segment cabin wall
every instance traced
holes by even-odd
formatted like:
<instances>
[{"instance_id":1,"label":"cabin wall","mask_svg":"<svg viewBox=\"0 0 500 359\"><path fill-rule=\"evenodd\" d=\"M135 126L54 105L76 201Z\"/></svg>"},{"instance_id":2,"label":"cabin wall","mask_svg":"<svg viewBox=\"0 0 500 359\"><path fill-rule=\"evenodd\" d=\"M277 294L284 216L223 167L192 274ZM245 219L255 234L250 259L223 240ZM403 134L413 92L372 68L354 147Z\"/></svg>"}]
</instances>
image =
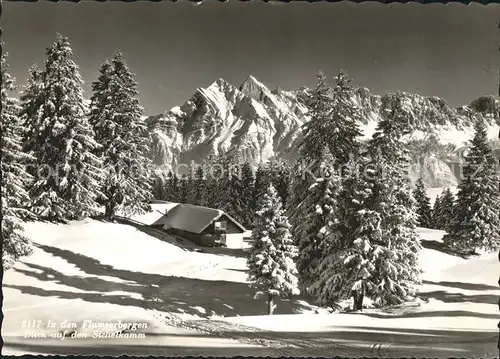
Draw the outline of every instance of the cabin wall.
<instances>
[{"instance_id":1,"label":"cabin wall","mask_svg":"<svg viewBox=\"0 0 500 359\"><path fill-rule=\"evenodd\" d=\"M226 215L222 215L224 216L221 216L221 220L225 220L226 222L226 226L227 230L226 233L229 234L241 234L243 233L241 229L234 224Z\"/></svg>"},{"instance_id":2,"label":"cabin wall","mask_svg":"<svg viewBox=\"0 0 500 359\"><path fill-rule=\"evenodd\" d=\"M215 231L215 225L213 221L205 230L203 230L202 234L213 235Z\"/></svg>"},{"instance_id":3,"label":"cabin wall","mask_svg":"<svg viewBox=\"0 0 500 359\"><path fill-rule=\"evenodd\" d=\"M217 246L220 241L220 239L218 236L204 233L200 234L195 233L173 228L170 228L166 230L167 233L179 236L192 242L200 246L207 247Z\"/></svg>"}]
</instances>

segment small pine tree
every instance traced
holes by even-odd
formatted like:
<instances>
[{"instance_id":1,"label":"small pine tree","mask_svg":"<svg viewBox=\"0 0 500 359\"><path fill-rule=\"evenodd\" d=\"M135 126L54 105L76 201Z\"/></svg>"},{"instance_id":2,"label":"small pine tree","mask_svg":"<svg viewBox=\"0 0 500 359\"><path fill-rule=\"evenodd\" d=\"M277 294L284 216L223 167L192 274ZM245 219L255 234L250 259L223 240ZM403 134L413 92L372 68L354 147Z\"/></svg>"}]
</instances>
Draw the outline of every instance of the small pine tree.
<instances>
[{"instance_id":1,"label":"small pine tree","mask_svg":"<svg viewBox=\"0 0 500 359\"><path fill-rule=\"evenodd\" d=\"M163 200L163 189L165 184L164 181L163 175L160 173L156 173L154 174L153 185L153 195L154 199Z\"/></svg>"},{"instance_id":2,"label":"small pine tree","mask_svg":"<svg viewBox=\"0 0 500 359\"><path fill-rule=\"evenodd\" d=\"M178 193L177 198L180 204L181 203L187 203L188 195L188 184L189 180L187 175L182 175L178 180Z\"/></svg>"},{"instance_id":3,"label":"small pine tree","mask_svg":"<svg viewBox=\"0 0 500 359\"><path fill-rule=\"evenodd\" d=\"M312 293L314 290L314 284L318 278L318 267L325 255L325 248L328 249L329 245L324 243L326 237L325 232L325 227L330 217L330 213L335 207L337 193L339 189L339 178L335 177L333 164L334 160L328 148L324 148L321 158L311 169L316 175L314 182L307 190L306 196L299 209L295 212L301 219L294 228L295 237L294 238L299 251L296 261L301 287Z\"/></svg>"},{"instance_id":4,"label":"small pine tree","mask_svg":"<svg viewBox=\"0 0 500 359\"><path fill-rule=\"evenodd\" d=\"M167 201L174 202L174 203L179 202L179 198L180 198L179 194L180 188L179 180L178 176L171 171L170 171L167 178L164 189L164 197Z\"/></svg>"},{"instance_id":5,"label":"small pine tree","mask_svg":"<svg viewBox=\"0 0 500 359\"><path fill-rule=\"evenodd\" d=\"M211 208L217 208L218 204L219 193L221 192L221 187L223 187L219 184L223 181L216 178L209 176L206 181L205 184L206 192L205 190L204 202L204 206Z\"/></svg>"},{"instance_id":6,"label":"small pine tree","mask_svg":"<svg viewBox=\"0 0 500 359\"><path fill-rule=\"evenodd\" d=\"M486 127L484 121L478 121L475 125L475 134L469 152L466 157L466 166L464 170L464 180L459 184L453 223L448 234L442 238L445 243L465 252L473 252L480 248L489 251L497 251L500 247L500 205L499 180L497 164L491 148L488 143Z\"/></svg>"},{"instance_id":7,"label":"small pine tree","mask_svg":"<svg viewBox=\"0 0 500 359\"><path fill-rule=\"evenodd\" d=\"M440 210L441 208L441 196L438 194L435 199L433 206L432 213L432 217L433 229L441 229L441 220L442 222Z\"/></svg>"},{"instance_id":8,"label":"small pine tree","mask_svg":"<svg viewBox=\"0 0 500 359\"><path fill-rule=\"evenodd\" d=\"M374 270L370 279L371 283L367 289L367 294L378 305L389 305L400 304L415 294L416 287L420 282L420 271L418 267L419 254L422 249L416 227L418 219L416 209L416 203L411 191L411 183L408 176L409 153L402 140L403 137L412 131L411 121L413 116L402 99L396 98L380 123L378 131L374 136L369 152L373 154L381 175L376 177L372 184L372 190L375 195L369 208L377 211L380 215L380 242L376 238L372 243L372 250L370 254L369 261L374 264Z\"/></svg>"},{"instance_id":9,"label":"small pine tree","mask_svg":"<svg viewBox=\"0 0 500 359\"><path fill-rule=\"evenodd\" d=\"M233 168L229 168L227 176L223 181L222 191L222 195L219 201L218 208L229 214L239 222L241 223L245 222L245 218L248 213L246 207L247 205L245 196L246 192L243 181L241 168L238 166L232 166Z\"/></svg>"},{"instance_id":10,"label":"small pine tree","mask_svg":"<svg viewBox=\"0 0 500 359\"><path fill-rule=\"evenodd\" d=\"M270 182L270 180L265 169L263 164L262 163L258 165L255 175L255 182L254 186L253 199L254 199L252 207L256 210L258 199L259 198L264 194L269 186Z\"/></svg>"},{"instance_id":11,"label":"small pine tree","mask_svg":"<svg viewBox=\"0 0 500 359\"><path fill-rule=\"evenodd\" d=\"M307 171L310 165L316 161L320 160L325 148L328 144L329 139L325 138L326 128L327 124L330 120L331 106L331 89L324 74L320 71L317 76L316 86L307 97L306 102L310 116L310 120L303 125L302 130L303 140L299 143L298 160L292 171L290 184L291 194L287 204L291 226L291 233L295 240L298 240L299 235L295 230L302 220L299 212L302 202L306 200L308 190L315 180Z\"/></svg>"},{"instance_id":12,"label":"small pine tree","mask_svg":"<svg viewBox=\"0 0 500 359\"><path fill-rule=\"evenodd\" d=\"M287 207L288 200L291 180L291 168L285 164L279 168L274 184L282 201L285 208Z\"/></svg>"},{"instance_id":13,"label":"small pine tree","mask_svg":"<svg viewBox=\"0 0 500 359\"><path fill-rule=\"evenodd\" d=\"M268 315L273 314L275 308L274 297L289 296L299 294L297 272L294 261L296 254L296 249L293 244L289 231L289 224L282 208L281 202L274 187L270 185L267 191L259 201L258 215L252 234L253 243L247 263L249 268L248 277L252 287L256 289L256 297L267 296L268 308Z\"/></svg>"},{"instance_id":14,"label":"small pine tree","mask_svg":"<svg viewBox=\"0 0 500 359\"><path fill-rule=\"evenodd\" d=\"M1 145L1 225L2 247L2 265L5 270L11 267L18 258L31 254L32 250L29 239L22 235L22 221L33 216L26 208L30 200L26 189L33 179L27 172L24 165L28 164L35 159L22 151L22 125L18 115L20 107L17 100L8 95L15 89L14 80L7 71L8 67L6 61L7 53L1 55L1 105L2 119L0 123Z\"/></svg>"},{"instance_id":15,"label":"small pine tree","mask_svg":"<svg viewBox=\"0 0 500 359\"><path fill-rule=\"evenodd\" d=\"M241 197L241 202L243 206L241 216L242 224L247 228L251 228L254 216L253 215L252 202L255 189L255 181L254 172L249 162L247 161L242 165L241 176L242 191L240 195Z\"/></svg>"},{"instance_id":16,"label":"small pine tree","mask_svg":"<svg viewBox=\"0 0 500 359\"><path fill-rule=\"evenodd\" d=\"M455 197L449 188L446 188L443 192L440 198L439 209L438 208L439 218L439 222L440 227L438 228L446 231L450 231L451 227L453 226L455 206Z\"/></svg>"},{"instance_id":17,"label":"small pine tree","mask_svg":"<svg viewBox=\"0 0 500 359\"><path fill-rule=\"evenodd\" d=\"M121 53L119 51L110 62L106 61L100 68L98 80L92 84L93 93L91 100L90 121L97 135L96 139L102 146L95 152L103 161L106 174L103 189L105 196L103 202L106 208L106 215L111 218L119 211L127 215L143 213L149 209L149 203L151 199L152 187L150 172L152 162L148 157L150 151L151 139L146 125L142 118L143 108L139 105L137 85Z\"/></svg>"},{"instance_id":18,"label":"small pine tree","mask_svg":"<svg viewBox=\"0 0 500 359\"><path fill-rule=\"evenodd\" d=\"M317 77L316 87L307 98L308 111L311 117L309 121L302 126L303 139L299 146L299 154L297 163L292 171L291 194L287 205L291 226L290 230L298 251L296 262L299 275L300 286L307 292L316 279L316 269L322 255L320 249L319 237L320 231L325 225L325 218L317 210L316 206L323 197L322 191L325 187L316 185L318 173L323 163L323 157L328 146L328 139L324 136L327 124L330 120L331 106L331 89L328 85L325 76L320 72Z\"/></svg>"},{"instance_id":19,"label":"small pine tree","mask_svg":"<svg viewBox=\"0 0 500 359\"><path fill-rule=\"evenodd\" d=\"M418 225L424 228L432 228L432 214L431 210L430 199L427 194L426 187L421 176L417 181L415 191L414 189L413 195L416 201L417 205Z\"/></svg>"},{"instance_id":20,"label":"small pine tree","mask_svg":"<svg viewBox=\"0 0 500 359\"><path fill-rule=\"evenodd\" d=\"M270 181L276 189L282 201L284 207L286 208L289 194L290 181L291 177L291 170L290 166L286 161L276 158L271 158L265 165L263 168L264 175L268 178L266 181Z\"/></svg>"},{"instance_id":21,"label":"small pine tree","mask_svg":"<svg viewBox=\"0 0 500 359\"><path fill-rule=\"evenodd\" d=\"M194 175L194 200L195 198L194 205L205 206L207 205L206 200L206 185L207 179L205 175L203 167L200 166L196 168Z\"/></svg>"}]
</instances>

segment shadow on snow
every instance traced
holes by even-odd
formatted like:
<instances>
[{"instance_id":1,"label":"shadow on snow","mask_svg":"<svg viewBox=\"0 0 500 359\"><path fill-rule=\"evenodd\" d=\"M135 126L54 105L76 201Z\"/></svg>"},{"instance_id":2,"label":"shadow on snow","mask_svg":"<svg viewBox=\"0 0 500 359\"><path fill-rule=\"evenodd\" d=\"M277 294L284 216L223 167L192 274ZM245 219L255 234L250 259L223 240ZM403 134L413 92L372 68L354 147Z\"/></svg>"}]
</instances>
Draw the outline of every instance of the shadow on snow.
<instances>
[{"instance_id":1,"label":"shadow on snow","mask_svg":"<svg viewBox=\"0 0 500 359\"><path fill-rule=\"evenodd\" d=\"M44 282L52 282L79 290L78 291L48 290L37 287L13 284L4 284L5 288L16 289L29 294L42 297L57 297L67 299L82 299L89 302L108 303L126 306L153 307L157 310L205 316L215 315L224 316L249 315L262 315L267 313L267 306L265 298L254 299L254 290L245 283L218 280L214 281L146 273L113 268L113 266L104 264L97 260L68 250L41 244L36 244L39 248L74 265L90 276L66 275L54 269L40 265L27 262L22 262L29 269L13 268L17 272ZM293 300L277 298L276 314L294 313L307 307ZM100 277L113 277L126 282L117 282ZM135 294L139 294L143 298L139 300ZM107 294L110 292L122 292L118 294ZM304 299L298 296L293 299Z\"/></svg>"}]
</instances>

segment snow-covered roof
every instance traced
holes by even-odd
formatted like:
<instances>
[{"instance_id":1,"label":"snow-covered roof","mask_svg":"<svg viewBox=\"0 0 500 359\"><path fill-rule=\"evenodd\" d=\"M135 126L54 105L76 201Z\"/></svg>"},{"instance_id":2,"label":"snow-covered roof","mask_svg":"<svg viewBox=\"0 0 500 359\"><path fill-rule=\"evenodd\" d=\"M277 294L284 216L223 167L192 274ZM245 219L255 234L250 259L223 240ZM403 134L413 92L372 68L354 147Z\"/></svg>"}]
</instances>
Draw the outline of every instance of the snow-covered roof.
<instances>
[{"instance_id":1,"label":"snow-covered roof","mask_svg":"<svg viewBox=\"0 0 500 359\"><path fill-rule=\"evenodd\" d=\"M211 208L186 204L180 204L170 209L166 214L156 221L153 225L162 225L166 229L173 228L193 233L200 234L212 223L224 215L237 227L243 232L247 230L232 217L223 211Z\"/></svg>"}]
</instances>

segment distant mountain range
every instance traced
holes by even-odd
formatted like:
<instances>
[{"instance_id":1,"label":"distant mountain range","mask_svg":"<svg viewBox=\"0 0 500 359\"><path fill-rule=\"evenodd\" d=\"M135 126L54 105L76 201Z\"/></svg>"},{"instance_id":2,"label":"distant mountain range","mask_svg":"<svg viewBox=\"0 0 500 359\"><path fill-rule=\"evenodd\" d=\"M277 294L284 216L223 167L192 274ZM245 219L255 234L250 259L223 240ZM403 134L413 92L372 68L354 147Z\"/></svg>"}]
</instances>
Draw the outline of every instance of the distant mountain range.
<instances>
[{"instance_id":1,"label":"distant mountain range","mask_svg":"<svg viewBox=\"0 0 500 359\"><path fill-rule=\"evenodd\" d=\"M199 88L187 102L163 113L146 119L154 140L152 157L155 164L169 167L181 163L200 162L210 155L215 155L229 151L236 151L255 165L274 156L292 161L296 156L297 143L301 135L301 125L309 119L305 102L308 89L304 88L294 91L286 91L278 88L271 90L251 75L238 88L221 78L206 88ZM459 155L473 135L472 123L477 116L481 114L488 118L490 137L496 140L500 121L498 100L492 96L481 97L466 106L451 108L443 99L407 93L387 94L382 96L372 95L367 88L357 88L351 104L360 108L364 116L362 127L364 138L369 138L374 132L383 110L394 96L402 97L413 113L419 120L419 129L408 140L413 159L412 176L416 178L422 172L427 186L436 187L456 185L458 181L455 163L459 162Z\"/></svg>"}]
</instances>

